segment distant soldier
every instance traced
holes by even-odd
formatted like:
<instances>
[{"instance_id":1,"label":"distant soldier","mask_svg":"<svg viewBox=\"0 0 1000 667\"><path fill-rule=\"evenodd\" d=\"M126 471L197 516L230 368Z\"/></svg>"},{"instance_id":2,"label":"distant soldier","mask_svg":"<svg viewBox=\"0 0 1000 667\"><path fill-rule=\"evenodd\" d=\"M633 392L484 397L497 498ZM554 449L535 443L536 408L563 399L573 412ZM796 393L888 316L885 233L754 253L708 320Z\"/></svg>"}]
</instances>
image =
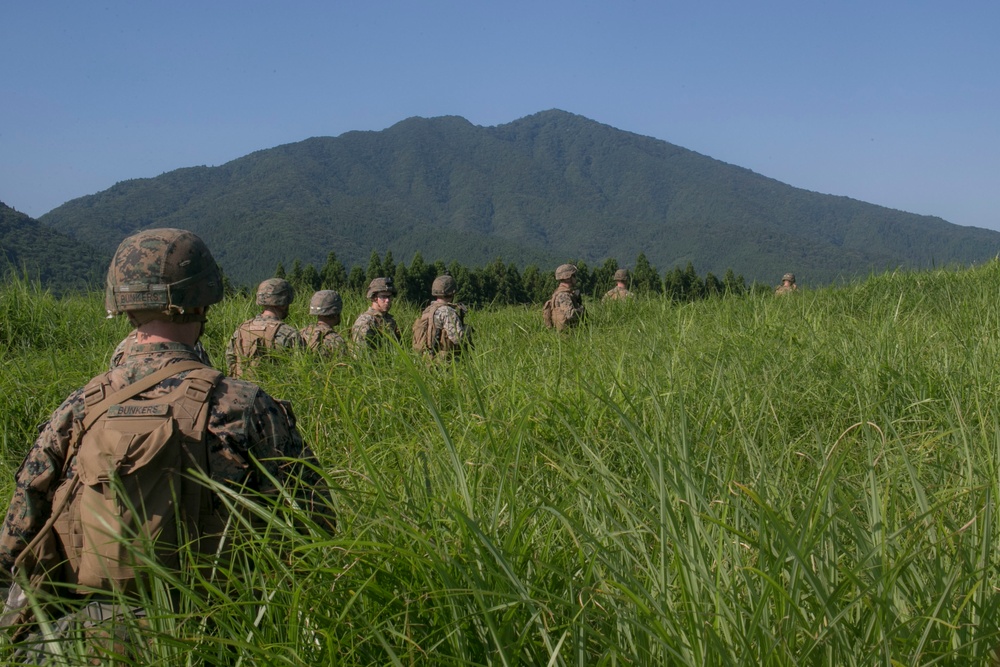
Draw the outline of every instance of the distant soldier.
<instances>
[{"instance_id":1,"label":"distant soldier","mask_svg":"<svg viewBox=\"0 0 1000 667\"><path fill-rule=\"evenodd\" d=\"M562 264L555 270L555 277L559 283L551 298L545 304L543 310L544 321L547 327L554 328L558 331L563 331L576 326L582 321L585 311L579 291L575 289L577 268L574 264Z\"/></svg>"},{"instance_id":2,"label":"distant soldier","mask_svg":"<svg viewBox=\"0 0 1000 667\"><path fill-rule=\"evenodd\" d=\"M782 279L782 284L777 287L775 291L775 295L782 295L792 293L798 290L795 280L794 274L790 273L785 273Z\"/></svg>"},{"instance_id":3,"label":"distant soldier","mask_svg":"<svg viewBox=\"0 0 1000 667\"><path fill-rule=\"evenodd\" d=\"M392 278L386 277L380 277L372 280L368 288L367 297L371 303L370 308L358 316L352 328L352 340L357 349L367 348L376 349L381 347L387 336L393 337L397 342L401 340L400 330L395 320L389 313L395 292Z\"/></svg>"},{"instance_id":4,"label":"distant soldier","mask_svg":"<svg viewBox=\"0 0 1000 667\"><path fill-rule=\"evenodd\" d=\"M621 268L615 272L613 279L616 283L615 287L605 293L602 300L607 301L624 300L629 299L634 297L633 293L627 289L627 283L630 277L627 269Z\"/></svg>"},{"instance_id":5,"label":"distant soldier","mask_svg":"<svg viewBox=\"0 0 1000 667\"><path fill-rule=\"evenodd\" d=\"M112 370L121 365L123 361L131 352L132 347L137 344L137 336L138 330L134 329L128 336L119 343L112 354L108 370ZM208 367L212 365L209 355L199 339L193 347L199 361Z\"/></svg>"},{"instance_id":6,"label":"distant soldier","mask_svg":"<svg viewBox=\"0 0 1000 667\"><path fill-rule=\"evenodd\" d=\"M294 298L294 290L290 283L280 278L272 278L264 281L259 285L256 296L256 303L263 307L263 312L255 317L242 323L233 333L226 348L225 357L229 373L232 377L240 377L248 368L256 365L269 351L277 349L291 349L302 346L302 340L297 330L284 322Z\"/></svg>"},{"instance_id":7,"label":"distant soldier","mask_svg":"<svg viewBox=\"0 0 1000 667\"><path fill-rule=\"evenodd\" d=\"M451 275L441 275L433 281L431 293L436 299L427 306L413 325L413 345L415 350L429 354L441 359L445 359L458 356L464 348L472 346L472 326L466 324L464 320L467 309L464 305L452 303L457 290L457 283Z\"/></svg>"},{"instance_id":8,"label":"distant soldier","mask_svg":"<svg viewBox=\"0 0 1000 667\"><path fill-rule=\"evenodd\" d=\"M346 352L346 343L340 334L333 329L341 323L342 297L334 290L322 290L314 293L310 301L309 312L317 317L317 322L302 329L300 334L306 347L326 357L343 356Z\"/></svg>"}]
</instances>

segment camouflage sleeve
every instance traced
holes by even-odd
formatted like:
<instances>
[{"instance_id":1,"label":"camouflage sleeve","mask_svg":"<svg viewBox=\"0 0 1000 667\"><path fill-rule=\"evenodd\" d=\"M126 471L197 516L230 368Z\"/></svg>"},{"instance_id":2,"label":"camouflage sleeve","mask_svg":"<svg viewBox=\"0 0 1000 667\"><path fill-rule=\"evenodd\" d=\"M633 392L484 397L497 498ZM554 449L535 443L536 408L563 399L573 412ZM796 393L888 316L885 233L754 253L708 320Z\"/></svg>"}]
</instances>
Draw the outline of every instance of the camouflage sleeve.
<instances>
[{"instance_id":1,"label":"camouflage sleeve","mask_svg":"<svg viewBox=\"0 0 1000 667\"><path fill-rule=\"evenodd\" d=\"M367 313L362 313L355 322L352 328L352 341L359 346L368 344L368 339L372 336L374 331L373 324L373 317Z\"/></svg>"},{"instance_id":2,"label":"camouflage sleeve","mask_svg":"<svg viewBox=\"0 0 1000 667\"><path fill-rule=\"evenodd\" d=\"M324 355L333 356L343 355L347 353L346 344L343 338L336 331L331 331L323 338L322 347L322 351Z\"/></svg>"},{"instance_id":3,"label":"camouflage sleeve","mask_svg":"<svg viewBox=\"0 0 1000 667\"><path fill-rule=\"evenodd\" d=\"M271 479L296 487L295 493L316 508L314 499L317 494L329 496L329 492L315 468L318 464L315 456L300 436L290 404L274 399L254 384L226 378L221 385L217 401L213 403L209 429L214 436L209 452L212 478L218 482L240 486L244 484L261 493L272 495L278 492ZM330 505L325 501L318 505Z\"/></svg>"},{"instance_id":4,"label":"camouflage sleeve","mask_svg":"<svg viewBox=\"0 0 1000 667\"><path fill-rule=\"evenodd\" d=\"M238 328L231 336L226 346L224 354L225 361L228 374L232 375L235 371L237 359L236 356L235 344Z\"/></svg>"},{"instance_id":5,"label":"camouflage sleeve","mask_svg":"<svg viewBox=\"0 0 1000 667\"><path fill-rule=\"evenodd\" d=\"M461 345L466 335L466 328L455 309L450 307L439 307L434 314L434 325L436 329L443 331L449 340L455 345Z\"/></svg>"},{"instance_id":6,"label":"camouflage sleeve","mask_svg":"<svg viewBox=\"0 0 1000 667\"><path fill-rule=\"evenodd\" d=\"M282 324L275 333L274 343L276 347L287 349L299 348L305 346L298 330L291 326L286 324Z\"/></svg>"},{"instance_id":7,"label":"camouflage sleeve","mask_svg":"<svg viewBox=\"0 0 1000 667\"><path fill-rule=\"evenodd\" d=\"M59 483L73 431L75 415L74 405L82 400L82 390L74 393L51 415L15 475L15 490L3 525L0 529L0 578L8 578L16 559L26 546L38 533L48 519L52 508L52 495Z\"/></svg>"},{"instance_id":8,"label":"camouflage sleeve","mask_svg":"<svg viewBox=\"0 0 1000 667\"><path fill-rule=\"evenodd\" d=\"M582 314L583 310L582 305L578 308L574 302L572 294L568 292L557 292L553 298L553 306L554 316L557 312L559 317L565 324L575 324Z\"/></svg>"}]
</instances>

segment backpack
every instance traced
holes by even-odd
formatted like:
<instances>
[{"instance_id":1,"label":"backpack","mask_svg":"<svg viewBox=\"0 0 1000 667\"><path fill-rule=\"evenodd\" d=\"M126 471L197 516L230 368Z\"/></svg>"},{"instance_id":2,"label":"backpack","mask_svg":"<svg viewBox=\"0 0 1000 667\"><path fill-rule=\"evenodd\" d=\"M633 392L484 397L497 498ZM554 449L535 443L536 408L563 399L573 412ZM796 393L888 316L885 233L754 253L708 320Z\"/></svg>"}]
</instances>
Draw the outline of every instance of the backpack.
<instances>
[{"instance_id":1,"label":"backpack","mask_svg":"<svg viewBox=\"0 0 1000 667\"><path fill-rule=\"evenodd\" d=\"M439 346L440 330L435 330L434 323L434 315L438 308L447 304L439 302L434 302L425 308L418 319L414 321L412 329L413 333L413 350L420 352L436 352Z\"/></svg>"},{"instance_id":2,"label":"backpack","mask_svg":"<svg viewBox=\"0 0 1000 667\"><path fill-rule=\"evenodd\" d=\"M270 349L274 347L274 343L278 330L283 323L279 321L271 321L264 323L255 323L251 320L240 325L237 331L235 345L235 363L229 373L235 377L240 377L243 371L258 364L260 359Z\"/></svg>"},{"instance_id":3,"label":"backpack","mask_svg":"<svg viewBox=\"0 0 1000 667\"><path fill-rule=\"evenodd\" d=\"M211 495L199 482L188 479L185 471L192 468L208 472L206 436L211 393L223 374L193 361L168 365L160 371L115 393L111 391L107 374L95 378L84 389L85 413L83 424L74 437L76 474L62 482L55 492L53 507L61 508L52 525L66 560L62 573L67 582L107 591L135 591L136 584L135 564L153 549L154 561L176 571L179 567L179 547L192 544L195 552L206 553L215 550L209 539L189 544L189 539L221 532L222 520L213 513ZM184 370L192 370L171 392L153 399L139 400L134 396Z\"/></svg>"},{"instance_id":4,"label":"backpack","mask_svg":"<svg viewBox=\"0 0 1000 667\"><path fill-rule=\"evenodd\" d=\"M545 327L550 329L555 327L553 317L553 304L554 296L544 303L543 308L543 320Z\"/></svg>"}]
</instances>

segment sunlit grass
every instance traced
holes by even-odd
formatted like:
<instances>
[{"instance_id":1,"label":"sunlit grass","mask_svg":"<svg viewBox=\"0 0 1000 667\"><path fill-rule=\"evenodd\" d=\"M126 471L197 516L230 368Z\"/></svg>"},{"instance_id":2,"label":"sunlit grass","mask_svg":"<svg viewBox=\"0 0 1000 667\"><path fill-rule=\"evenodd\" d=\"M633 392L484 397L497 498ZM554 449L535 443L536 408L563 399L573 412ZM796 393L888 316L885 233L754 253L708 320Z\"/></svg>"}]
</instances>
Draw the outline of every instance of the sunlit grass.
<instances>
[{"instance_id":1,"label":"sunlit grass","mask_svg":"<svg viewBox=\"0 0 1000 667\"><path fill-rule=\"evenodd\" d=\"M238 559L205 581L175 580L168 586L184 591L177 609L149 602L157 629L140 664L513 664L868 665L983 664L998 643L997 571L1000 439L998 393L1000 264L972 270L877 275L860 284L777 299L768 294L674 306L656 299L606 306L593 302L588 324L566 337L545 330L538 311L520 307L472 313L478 347L456 365L428 365L407 347L330 364L299 354L259 369L259 382L273 395L293 401L301 430L321 460L338 511L339 527L334 535L306 524L296 509L280 504L265 529L237 529ZM74 388L105 368L110 351L125 332L121 323L101 320L100 297L56 300L18 283L0 292L0 307L27 342L3 344L15 371L3 373L6 486L38 423ZM218 368L229 333L256 309L247 299L214 306L204 340ZM399 303L393 310L406 334L418 310ZM366 304L348 297L343 333ZM310 320L296 303L291 320L299 326Z\"/></svg>"}]
</instances>

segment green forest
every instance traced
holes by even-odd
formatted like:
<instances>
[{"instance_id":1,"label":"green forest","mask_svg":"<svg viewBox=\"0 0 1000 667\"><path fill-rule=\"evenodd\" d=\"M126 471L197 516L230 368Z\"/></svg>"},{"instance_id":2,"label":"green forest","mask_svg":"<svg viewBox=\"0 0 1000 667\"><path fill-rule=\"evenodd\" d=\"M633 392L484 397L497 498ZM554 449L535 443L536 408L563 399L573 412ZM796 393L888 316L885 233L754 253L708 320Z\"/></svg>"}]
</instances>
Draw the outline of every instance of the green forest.
<instances>
[{"instance_id":1,"label":"green forest","mask_svg":"<svg viewBox=\"0 0 1000 667\"><path fill-rule=\"evenodd\" d=\"M177 227L194 231L206 241L224 270L239 284L257 284L280 262L322 265L331 250L348 266L365 266L372 249L391 250L397 258L425 257L483 267L499 257L523 271L530 265L553 267L572 257L596 268L612 257L625 262L643 253L654 266L693 266L721 277L730 268L750 282L770 283L789 270L811 285L848 281L886 270L968 265L989 260L1000 251L1000 232L953 225L939 218L895 210L847 198L806 191L663 141L626 132L564 111L550 110L494 127L479 127L459 117L409 118L380 132L349 132L337 137L321 137L261 150L219 166L193 166L150 178L126 180L98 193L65 203L38 219L45 225L109 255L125 235L149 227Z\"/></svg>"},{"instance_id":2,"label":"green forest","mask_svg":"<svg viewBox=\"0 0 1000 667\"><path fill-rule=\"evenodd\" d=\"M366 267L355 266L348 270L332 251L319 269L312 264L294 260L287 271L282 262L277 265L273 277L286 278L299 293L307 295L316 290L330 289L362 296L374 277L393 277L398 297L412 304L423 304L430 300L430 286L436 276L448 274L455 278L458 286L457 301L477 307L543 303L551 295L557 284L552 271L529 265L522 270L515 264L498 259L482 267L469 268L456 261L446 264L441 259L428 264L418 251L409 265L395 261L391 250L381 256L373 250ZM744 278L729 269L721 279L709 272L702 279L690 262L684 269L677 267L661 276L641 252L630 269L629 289L638 294L662 295L671 301L685 302L713 296L738 295L753 289L770 291L769 287L761 285L748 286ZM612 277L620 267L616 259L609 259L592 269L582 259L573 262L577 267L577 288L584 296L599 298L614 285ZM228 291L249 294L250 286L236 288L228 282Z\"/></svg>"}]
</instances>

